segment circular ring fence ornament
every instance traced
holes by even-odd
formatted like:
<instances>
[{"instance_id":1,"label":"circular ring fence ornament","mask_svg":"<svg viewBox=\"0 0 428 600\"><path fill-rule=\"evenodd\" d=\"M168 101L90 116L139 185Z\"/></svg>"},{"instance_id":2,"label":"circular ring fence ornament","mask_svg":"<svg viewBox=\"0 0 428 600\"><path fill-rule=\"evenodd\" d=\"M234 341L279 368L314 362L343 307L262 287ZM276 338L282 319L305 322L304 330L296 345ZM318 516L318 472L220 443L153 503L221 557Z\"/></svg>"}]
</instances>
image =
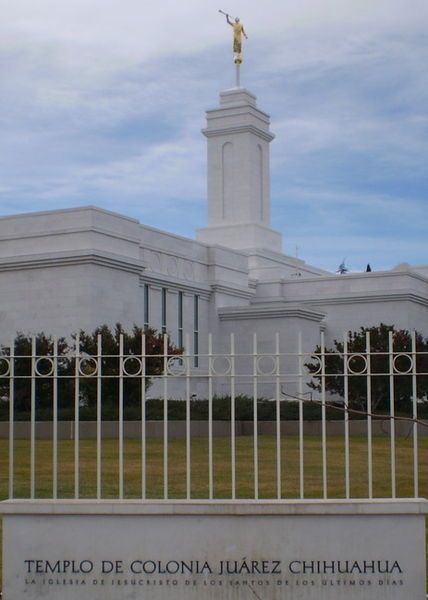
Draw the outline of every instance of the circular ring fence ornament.
<instances>
[{"instance_id":1,"label":"circular ring fence ornament","mask_svg":"<svg viewBox=\"0 0 428 600\"><path fill-rule=\"evenodd\" d=\"M142 363L141 359L135 356L129 356L124 359L123 364L123 371L128 377L133 377L141 375L142 371Z\"/></svg>"},{"instance_id":2,"label":"circular ring fence ornament","mask_svg":"<svg viewBox=\"0 0 428 600\"><path fill-rule=\"evenodd\" d=\"M96 375L98 371L98 366L97 361L94 357L86 356L79 359L78 366L78 370L81 375L85 377L90 377Z\"/></svg>"},{"instance_id":3,"label":"circular ring fence ornament","mask_svg":"<svg viewBox=\"0 0 428 600\"><path fill-rule=\"evenodd\" d=\"M349 372L356 375L361 375L366 373L368 366L367 357L362 354L353 354L347 357L347 367ZM351 364L352 361L358 363L352 367ZM362 364L360 362L361 370L358 369L358 365L361 360Z\"/></svg>"},{"instance_id":4,"label":"circular ring fence ornament","mask_svg":"<svg viewBox=\"0 0 428 600\"><path fill-rule=\"evenodd\" d=\"M186 374L187 365L187 361L182 357L174 356L169 358L167 364L167 373L175 377L181 376Z\"/></svg>"},{"instance_id":5,"label":"circular ring fence ornament","mask_svg":"<svg viewBox=\"0 0 428 600\"><path fill-rule=\"evenodd\" d=\"M52 375L54 371L54 362L52 358L46 357L40 357L35 362L35 371L38 376L43 377L48 377Z\"/></svg>"},{"instance_id":6,"label":"circular ring fence ornament","mask_svg":"<svg viewBox=\"0 0 428 600\"><path fill-rule=\"evenodd\" d=\"M220 375L224 376L230 374L232 366L230 358L226 356L219 355L212 358L211 367L212 372L216 375Z\"/></svg>"},{"instance_id":7,"label":"circular ring fence ornament","mask_svg":"<svg viewBox=\"0 0 428 600\"><path fill-rule=\"evenodd\" d=\"M0 357L0 377L5 377L9 375L10 373L10 361L9 359L4 357Z\"/></svg>"},{"instance_id":8,"label":"circular ring fence ornament","mask_svg":"<svg viewBox=\"0 0 428 600\"><path fill-rule=\"evenodd\" d=\"M273 375L276 371L278 363L277 362L277 357L270 355L262 355L257 358L256 364L257 366L257 373L263 375Z\"/></svg>"},{"instance_id":9,"label":"circular ring fence ornament","mask_svg":"<svg viewBox=\"0 0 428 600\"><path fill-rule=\"evenodd\" d=\"M393 358L393 368L395 373L401 374L405 375L411 373L413 368L413 357L406 353L398 353ZM406 369L406 363L408 360L408 366ZM397 364L397 361L401 361Z\"/></svg>"},{"instance_id":10,"label":"circular ring fence ornament","mask_svg":"<svg viewBox=\"0 0 428 600\"><path fill-rule=\"evenodd\" d=\"M314 362L318 363L318 367L315 371L311 371L310 374L312 376L320 374L322 370L322 363L321 359L318 355L312 354L309 355L306 355L303 357L305 362L304 363L304 367L305 365L307 369L309 372L308 366L307 359L316 361ZM316 366L316 364L315 365L312 366Z\"/></svg>"}]
</instances>

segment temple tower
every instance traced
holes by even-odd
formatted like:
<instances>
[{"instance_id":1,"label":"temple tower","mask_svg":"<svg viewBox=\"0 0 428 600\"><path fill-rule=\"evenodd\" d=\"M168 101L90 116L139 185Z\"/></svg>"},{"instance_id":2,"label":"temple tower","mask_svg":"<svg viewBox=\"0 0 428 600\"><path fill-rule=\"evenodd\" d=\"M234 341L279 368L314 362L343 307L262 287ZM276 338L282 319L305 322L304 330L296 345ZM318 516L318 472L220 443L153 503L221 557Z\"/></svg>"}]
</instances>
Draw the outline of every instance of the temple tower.
<instances>
[{"instance_id":1,"label":"temple tower","mask_svg":"<svg viewBox=\"0 0 428 600\"><path fill-rule=\"evenodd\" d=\"M207 112L207 126L203 133L207 139L208 227L197 230L197 239L208 244L217 244L241 250L249 249L265 249L281 253L282 235L270 227L270 189L269 145L275 136L270 132L270 117L256 107L256 97L244 88L234 88L220 93L220 107Z\"/></svg>"}]
</instances>

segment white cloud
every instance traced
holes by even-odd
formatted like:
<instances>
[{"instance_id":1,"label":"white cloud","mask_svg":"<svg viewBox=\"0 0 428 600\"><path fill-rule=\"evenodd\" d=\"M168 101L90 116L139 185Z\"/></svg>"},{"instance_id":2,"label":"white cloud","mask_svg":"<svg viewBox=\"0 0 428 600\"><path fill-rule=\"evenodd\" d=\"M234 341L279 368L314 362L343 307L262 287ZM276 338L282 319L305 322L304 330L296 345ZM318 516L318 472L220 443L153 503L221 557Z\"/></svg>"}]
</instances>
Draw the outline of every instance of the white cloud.
<instances>
[{"instance_id":1,"label":"white cloud","mask_svg":"<svg viewBox=\"0 0 428 600\"><path fill-rule=\"evenodd\" d=\"M233 82L230 32L214 0L146 3L135 0L77 0L61 2L50 0L6 0L0 26L0 128L0 212L9 212L94 202L145 219L153 198L162 203L162 214L149 213L159 228L173 214L177 231L188 231L196 211L182 215L175 209L179 202L200 207L205 196L205 143L198 130L203 126L203 109L216 104L217 91ZM428 155L427 116L428 76L422 66L428 61L425 33L428 20L427 0L412 0L411 8L403 0L289 0L286 4L275 0L229 0L228 10L241 16L250 38L245 48L243 79L257 93L261 107L273 113L273 128L277 136L273 149L274 189L282 186L292 209L299 200L325 219L323 251L327 257L333 230L327 228L330 207L342 207L345 212L334 220L333 228L366 210L399 215L401 209L416 220L423 214L420 194L414 191L410 202L401 189L414 177L423 183ZM387 187L382 193L360 190L353 192L355 156L375 166L369 176ZM335 186L329 169L338 159L340 187ZM288 226L287 217L274 207L281 228ZM394 263L389 244L378 244ZM420 237L405 247L421 246ZM394 194L391 181L400 184ZM308 216L308 228L317 226Z\"/></svg>"},{"instance_id":2,"label":"white cloud","mask_svg":"<svg viewBox=\"0 0 428 600\"><path fill-rule=\"evenodd\" d=\"M188 0L184 3L178 3L173 0L160 0L155 3L143 3L138 0L123 0L119 3L112 0L75 0L58 3L54 0L13 0L2 7L2 39L8 41L21 39L27 46L50 43L56 44L68 51L63 58L71 65L79 60L79 55L92 50L92 60L98 54L97 69L104 63L105 68L115 68L122 62L132 62L180 53L189 54L199 52L215 44L224 43L228 35L224 17L218 14L218 2L211 0ZM324 0L315 2L311 0L290 0L286 3L280 3L276 0L265 0L262 5L254 0L231 0L228 5L231 13L240 15L252 39L272 42L273 38L295 37L296 32L307 31L310 37L319 37L319 32L325 32L327 40L329 30L348 30L355 35L368 29L375 31L394 29L404 31L417 25L423 30L423 23L428 17L428 9L425 0L412 0L412 10L404 0L378 0L374 3L368 0ZM331 51L335 44L329 44L323 51Z\"/></svg>"}]
</instances>

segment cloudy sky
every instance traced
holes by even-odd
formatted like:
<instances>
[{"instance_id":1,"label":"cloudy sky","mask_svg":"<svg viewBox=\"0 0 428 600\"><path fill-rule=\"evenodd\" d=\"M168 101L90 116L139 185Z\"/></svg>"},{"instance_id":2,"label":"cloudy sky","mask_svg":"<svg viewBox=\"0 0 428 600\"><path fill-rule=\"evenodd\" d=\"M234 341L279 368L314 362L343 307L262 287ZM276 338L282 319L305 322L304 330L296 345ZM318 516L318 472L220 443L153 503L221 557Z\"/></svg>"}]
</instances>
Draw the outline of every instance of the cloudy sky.
<instances>
[{"instance_id":1,"label":"cloudy sky","mask_svg":"<svg viewBox=\"0 0 428 600\"><path fill-rule=\"evenodd\" d=\"M0 215L92 204L132 216L150 225L193 237L195 228L206 224L205 141L201 134L205 109L217 106L218 92L232 86L231 33L217 9L239 15L248 33L242 81L258 98L259 107L271 114L275 140L272 144L272 226L284 234L284 252L301 256L303 260L334 271L344 257L350 270L364 270L368 261L376 271L401 263L428 264L428 0L229 0L222 6L218 0L157 0L4 0L0 28Z\"/></svg>"}]
</instances>

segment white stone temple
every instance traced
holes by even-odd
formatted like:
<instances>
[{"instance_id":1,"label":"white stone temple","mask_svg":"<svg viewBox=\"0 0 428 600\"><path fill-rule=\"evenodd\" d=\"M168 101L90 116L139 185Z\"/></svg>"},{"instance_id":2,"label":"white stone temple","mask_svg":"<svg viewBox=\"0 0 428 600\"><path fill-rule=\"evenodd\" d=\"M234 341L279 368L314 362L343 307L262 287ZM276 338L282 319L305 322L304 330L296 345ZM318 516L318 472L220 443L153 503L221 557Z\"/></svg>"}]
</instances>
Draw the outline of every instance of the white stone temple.
<instances>
[{"instance_id":1,"label":"white stone temple","mask_svg":"<svg viewBox=\"0 0 428 600\"><path fill-rule=\"evenodd\" d=\"M191 354L206 353L208 332L212 333L217 351L228 347L231 332L235 333L237 347L248 347L253 332L257 333L260 351L272 351L275 333L280 331L282 351L296 351L297 333L302 331L304 350L310 352L319 341L320 331L324 331L327 345L346 331L384 323L428 334L428 266L400 265L389 271L339 275L330 273L282 253L281 233L271 228L269 188L269 146L274 136L270 130L270 117L257 107L256 98L244 88L234 88L221 93L219 107L207 112L207 125L203 132L207 140L208 225L196 232L196 241L146 226L131 218L92 206L9 216L0 219L0 333L3 343L18 331L68 336L79 329L91 331L98 325L120 323L127 327L146 324L168 333L176 344L183 345L189 338Z\"/></svg>"}]
</instances>

